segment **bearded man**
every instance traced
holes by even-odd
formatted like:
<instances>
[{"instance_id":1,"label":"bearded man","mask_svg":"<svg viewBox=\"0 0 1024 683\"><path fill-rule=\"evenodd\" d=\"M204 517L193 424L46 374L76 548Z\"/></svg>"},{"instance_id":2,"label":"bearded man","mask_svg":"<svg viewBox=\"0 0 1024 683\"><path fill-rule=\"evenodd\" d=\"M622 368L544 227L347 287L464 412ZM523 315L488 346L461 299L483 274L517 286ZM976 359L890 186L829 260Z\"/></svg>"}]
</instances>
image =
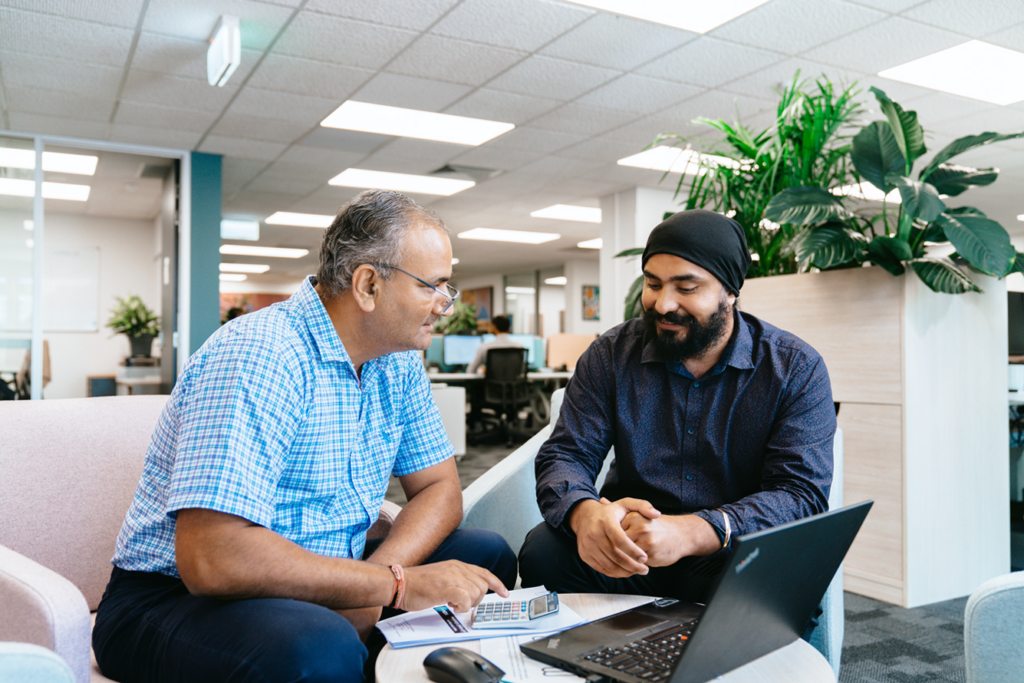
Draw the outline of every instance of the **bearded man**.
<instances>
[{"instance_id":1,"label":"bearded man","mask_svg":"<svg viewBox=\"0 0 1024 683\"><path fill-rule=\"evenodd\" d=\"M541 447L536 462L538 504L545 520L529 533L519 556L523 586L544 585L554 591L642 594L702 602L727 558L732 538L825 511L832 478L836 418L827 369L819 354L797 337L736 309L737 299L751 261L741 225L732 219L710 211L692 210L675 214L653 229L643 255L643 317L616 326L597 339L580 359L551 438ZM615 456L600 494L594 483L612 446Z\"/></svg>"}]
</instances>

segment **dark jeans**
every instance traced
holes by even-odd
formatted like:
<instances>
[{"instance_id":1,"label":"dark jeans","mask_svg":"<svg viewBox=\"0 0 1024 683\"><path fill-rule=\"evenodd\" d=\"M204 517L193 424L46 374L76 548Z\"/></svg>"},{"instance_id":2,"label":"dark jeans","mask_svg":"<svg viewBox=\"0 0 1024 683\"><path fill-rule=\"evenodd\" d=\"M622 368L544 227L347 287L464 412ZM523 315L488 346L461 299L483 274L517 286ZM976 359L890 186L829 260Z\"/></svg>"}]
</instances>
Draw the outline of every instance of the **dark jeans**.
<instances>
[{"instance_id":1,"label":"dark jeans","mask_svg":"<svg viewBox=\"0 0 1024 683\"><path fill-rule=\"evenodd\" d=\"M92 645L103 675L123 683L193 682L197 683L303 681L363 682L365 669L372 674L373 661L385 641L376 629L365 646L350 623L328 607L290 599L255 599L232 601L192 596L179 579L156 573L126 571L115 567L98 609ZM489 569L510 589L514 586L517 574L516 558L502 536L486 530L455 530L426 562L430 563L454 559ZM367 557L380 542L367 544Z\"/></svg>"}]
</instances>

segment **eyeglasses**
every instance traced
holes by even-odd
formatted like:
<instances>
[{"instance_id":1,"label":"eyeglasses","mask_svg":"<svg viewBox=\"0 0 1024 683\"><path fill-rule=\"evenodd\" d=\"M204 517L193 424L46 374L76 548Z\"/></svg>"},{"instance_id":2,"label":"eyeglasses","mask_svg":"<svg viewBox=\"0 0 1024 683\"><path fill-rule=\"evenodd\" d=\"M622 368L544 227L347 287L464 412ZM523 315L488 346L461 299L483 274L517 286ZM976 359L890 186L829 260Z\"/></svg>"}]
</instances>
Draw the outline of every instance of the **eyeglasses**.
<instances>
[{"instance_id":1,"label":"eyeglasses","mask_svg":"<svg viewBox=\"0 0 1024 683\"><path fill-rule=\"evenodd\" d=\"M441 290L407 271L392 265L384 264L368 264L378 268L390 268L401 272L411 277L437 293L444 297L444 307L441 312L443 314L448 310L459 296L460 292L446 283L442 286L446 289Z\"/></svg>"}]
</instances>

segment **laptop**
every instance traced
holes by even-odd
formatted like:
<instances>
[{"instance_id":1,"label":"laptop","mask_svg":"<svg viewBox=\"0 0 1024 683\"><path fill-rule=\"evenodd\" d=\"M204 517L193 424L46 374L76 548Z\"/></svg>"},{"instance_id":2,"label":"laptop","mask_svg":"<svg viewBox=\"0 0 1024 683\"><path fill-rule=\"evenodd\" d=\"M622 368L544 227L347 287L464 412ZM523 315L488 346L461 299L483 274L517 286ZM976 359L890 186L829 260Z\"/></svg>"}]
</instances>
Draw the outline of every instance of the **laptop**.
<instances>
[{"instance_id":1,"label":"laptop","mask_svg":"<svg viewBox=\"0 0 1024 683\"><path fill-rule=\"evenodd\" d=\"M795 641L802 635L874 502L867 501L736 538L730 557L704 605L666 598L521 645L522 652L530 657L586 677L626 683L703 683Z\"/></svg>"}]
</instances>

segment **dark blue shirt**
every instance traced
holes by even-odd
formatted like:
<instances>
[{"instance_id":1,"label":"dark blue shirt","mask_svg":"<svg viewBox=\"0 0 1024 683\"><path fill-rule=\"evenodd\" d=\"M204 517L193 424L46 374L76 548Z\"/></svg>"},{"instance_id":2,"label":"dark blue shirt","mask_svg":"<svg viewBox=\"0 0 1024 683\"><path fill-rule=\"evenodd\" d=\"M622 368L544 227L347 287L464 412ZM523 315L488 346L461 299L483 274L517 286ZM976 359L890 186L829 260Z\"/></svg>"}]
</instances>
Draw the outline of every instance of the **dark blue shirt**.
<instances>
[{"instance_id":1,"label":"dark blue shirt","mask_svg":"<svg viewBox=\"0 0 1024 683\"><path fill-rule=\"evenodd\" d=\"M734 319L734 334L717 365L697 381L682 364L660 357L654 345L645 340L644 323L638 319L627 321L599 337L580 358L551 437L540 449L536 461L538 503L546 521L570 533L567 516L574 503L599 496L593 484L611 447L616 457L600 494L612 500L631 496L649 501L664 514L694 513L709 521L724 538L723 510L729 517L733 535L742 535L825 511L832 478L836 417L826 365L818 353L798 337L741 312Z\"/></svg>"}]
</instances>

